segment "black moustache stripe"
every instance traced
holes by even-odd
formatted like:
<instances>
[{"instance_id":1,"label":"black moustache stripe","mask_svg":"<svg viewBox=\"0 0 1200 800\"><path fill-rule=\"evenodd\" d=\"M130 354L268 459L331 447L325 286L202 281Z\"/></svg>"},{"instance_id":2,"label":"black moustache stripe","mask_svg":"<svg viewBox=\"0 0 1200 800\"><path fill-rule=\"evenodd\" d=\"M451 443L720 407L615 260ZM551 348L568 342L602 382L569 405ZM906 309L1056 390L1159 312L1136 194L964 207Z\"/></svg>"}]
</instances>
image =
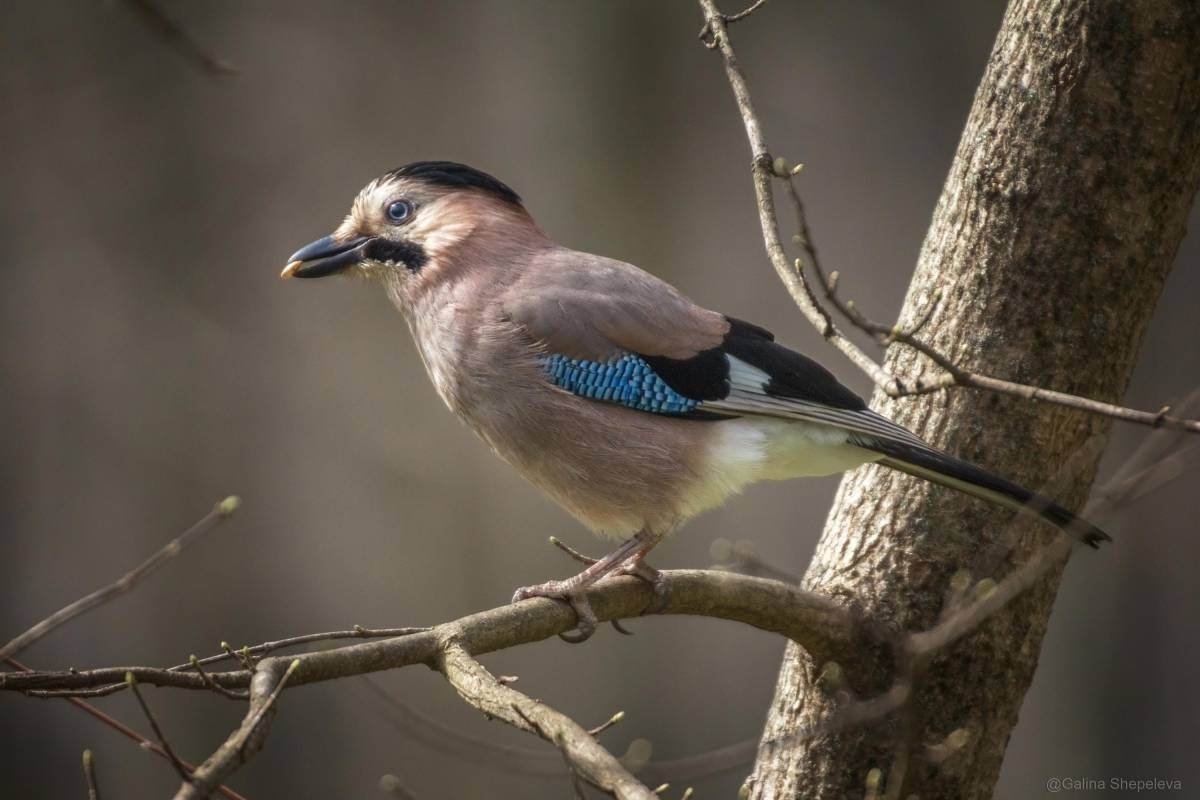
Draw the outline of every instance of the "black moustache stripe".
<instances>
[{"instance_id":1,"label":"black moustache stripe","mask_svg":"<svg viewBox=\"0 0 1200 800\"><path fill-rule=\"evenodd\" d=\"M417 272L427 263L428 257L423 247L419 244L407 241L392 241L380 238L372 241L368 246L366 255L373 260L384 262L403 263L410 271Z\"/></svg>"}]
</instances>

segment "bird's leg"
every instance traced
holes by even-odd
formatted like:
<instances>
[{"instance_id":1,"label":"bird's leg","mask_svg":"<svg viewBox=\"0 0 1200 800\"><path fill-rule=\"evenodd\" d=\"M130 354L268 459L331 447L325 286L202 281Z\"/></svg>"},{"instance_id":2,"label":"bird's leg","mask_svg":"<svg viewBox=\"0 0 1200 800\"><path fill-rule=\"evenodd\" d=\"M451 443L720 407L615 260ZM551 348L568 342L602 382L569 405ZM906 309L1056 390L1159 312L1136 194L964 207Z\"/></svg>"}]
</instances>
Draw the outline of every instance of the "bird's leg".
<instances>
[{"instance_id":1,"label":"bird's leg","mask_svg":"<svg viewBox=\"0 0 1200 800\"><path fill-rule=\"evenodd\" d=\"M667 586L665 577L662 572L645 562L646 555L653 545L650 545L632 555L617 568L613 574L628 575L637 577L647 582L652 588L655 598L654 602L647 607L646 611L657 612L665 606L667 595Z\"/></svg>"},{"instance_id":2,"label":"bird's leg","mask_svg":"<svg viewBox=\"0 0 1200 800\"><path fill-rule=\"evenodd\" d=\"M586 590L598 581L622 567L626 562L649 550L660 538L643 530L608 554L592 563L579 573L567 579L549 581L537 585L519 588L513 595L512 602L534 597L546 597L568 602L576 612L578 619L576 635L560 635L566 640L574 643L583 641L590 637L595 629L597 620L586 598Z\"/></svg>"},{"instance_id":3,"label":"bird's leg","mask_svg":"<svg viewBox=\"0 0 1200 800\"><path fill-rule=\"evenodd\" d=\"M664 578L661 572L647 563L645 559L645 552L634 554L627 559L615 570L613 574L634 576L642 579L653 586L657 586L663 582Z\"/></svg>"}]
</instances>

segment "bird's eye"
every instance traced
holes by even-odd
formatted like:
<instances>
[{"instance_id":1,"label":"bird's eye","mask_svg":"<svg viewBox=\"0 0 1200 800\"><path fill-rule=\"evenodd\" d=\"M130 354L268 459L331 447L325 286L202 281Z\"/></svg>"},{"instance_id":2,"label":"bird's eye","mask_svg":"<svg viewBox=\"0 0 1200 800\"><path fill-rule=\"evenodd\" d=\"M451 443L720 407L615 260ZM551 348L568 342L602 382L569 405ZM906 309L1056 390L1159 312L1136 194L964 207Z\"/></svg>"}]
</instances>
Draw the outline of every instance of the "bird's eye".
<instances>
[{"instance_id":1,"label":"bird's eye","mask_svg":"<svg viewBox=\"0 0 1200 800\"><path fill-rule=\"evenodd\" d=\"M387 216L391 221L398 222L406 220L413 213L413 207L410 202L403 200L397 200L392 202L387 206L386 211Z\"/></svg>"}]
</instances>

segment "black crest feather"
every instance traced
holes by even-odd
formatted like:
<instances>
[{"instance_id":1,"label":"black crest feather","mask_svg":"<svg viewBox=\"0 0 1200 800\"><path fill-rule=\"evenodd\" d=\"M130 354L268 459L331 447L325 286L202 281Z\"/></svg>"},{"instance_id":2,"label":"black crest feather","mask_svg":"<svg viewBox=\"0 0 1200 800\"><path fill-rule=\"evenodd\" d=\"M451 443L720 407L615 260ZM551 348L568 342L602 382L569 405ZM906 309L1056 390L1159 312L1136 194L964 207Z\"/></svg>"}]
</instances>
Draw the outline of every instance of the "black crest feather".
<instances>
[{"instance_id":1,"label":"black crest feather","mask_svg":"<svg viewBox=\"0 0 1200 800\"><path fill-rule=\"evenodd\" d=\"M505 184L491 175L461 163L446 161L420 161L411 163L395 169L389 173L389 177L415 179L433 185L451 188L476 188L494 195L507 202L520 205L522 200L517 193Z\"/></svg>"}]
</instances>

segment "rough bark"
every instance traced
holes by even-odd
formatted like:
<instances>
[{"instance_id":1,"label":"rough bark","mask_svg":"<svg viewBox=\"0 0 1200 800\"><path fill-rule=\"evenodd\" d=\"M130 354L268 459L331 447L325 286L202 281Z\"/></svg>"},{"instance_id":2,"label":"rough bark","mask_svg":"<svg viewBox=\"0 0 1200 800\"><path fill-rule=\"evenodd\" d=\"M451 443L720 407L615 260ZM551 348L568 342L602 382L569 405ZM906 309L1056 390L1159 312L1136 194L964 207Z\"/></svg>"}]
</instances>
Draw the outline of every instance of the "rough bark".
<instances>
[{"instance_id":1,"label":"rough bark","mask_svg":"<svg viewBox=\"0 0 1200 800\"><path fill-rule=\"evenodd\" d=\"M1200 7L1189 0L1140 0L1136 3L1014 0L1006 14L910 285L901 320L916 320L939 288L943 298L923 333L936 347L971 370L1114 402L1123 396L1146 328L1181 239L1200 173ZM975 576L1001 578L1058 534L967 497L872 466L844 479L805 581L806 588L831 595L907 630L924 629L936 622L952 573L965 568ZM963 726L972 734L963 748L939 766L912 758L903 786L888 785L890 797L981 798L990 796L1024 695L1030 683L1061 574L1061 563L1030 591L935 661L916 695L917 743L935 742ZM959 391L894 401L877 391L872 406L935 444L1033 487L1048 487L1068 506L1078 508L1087 495L1110 422L1077 411L978 391ZM831 699L813 682L821 666L789 646L750 785L755 798L862 798L869 768L889 769L899 729L893 718L834 735L797 736L831 713ZM920 372L920 359L904 347L892 346L886 364L898 375ZM883 691L894 677L882 666L861 680ZM1115 546L1077 559L1121 558L1120 530Z\"/></svg>"}]
</instances>

